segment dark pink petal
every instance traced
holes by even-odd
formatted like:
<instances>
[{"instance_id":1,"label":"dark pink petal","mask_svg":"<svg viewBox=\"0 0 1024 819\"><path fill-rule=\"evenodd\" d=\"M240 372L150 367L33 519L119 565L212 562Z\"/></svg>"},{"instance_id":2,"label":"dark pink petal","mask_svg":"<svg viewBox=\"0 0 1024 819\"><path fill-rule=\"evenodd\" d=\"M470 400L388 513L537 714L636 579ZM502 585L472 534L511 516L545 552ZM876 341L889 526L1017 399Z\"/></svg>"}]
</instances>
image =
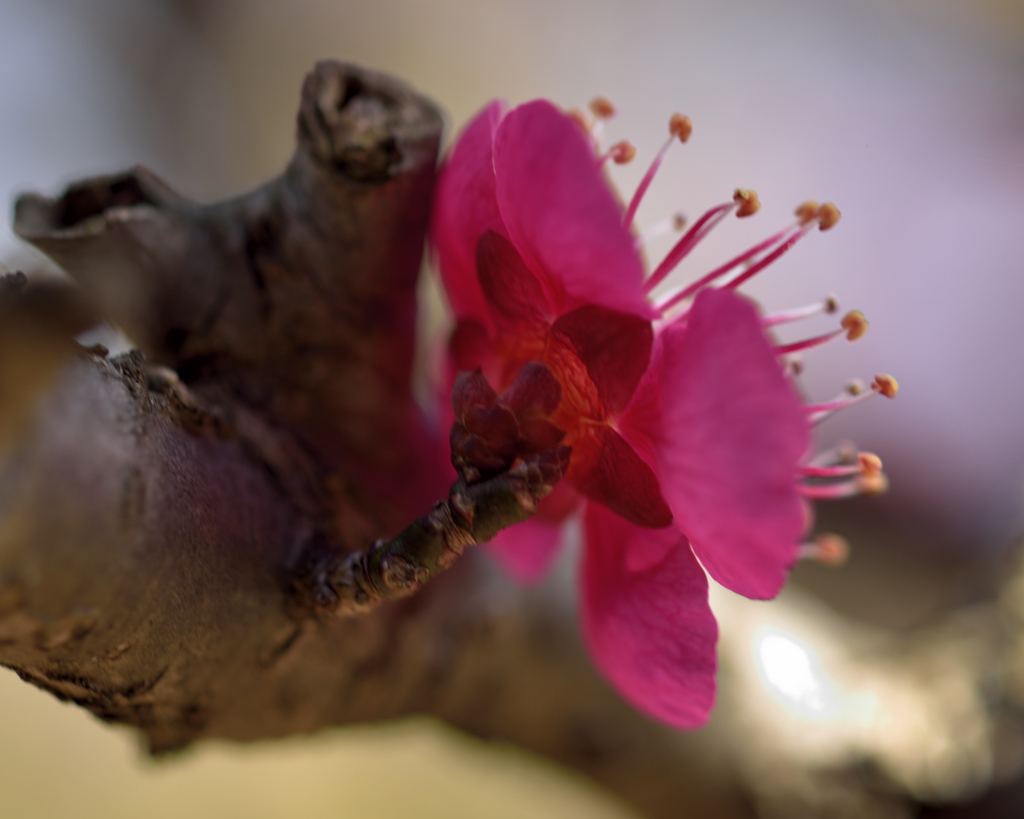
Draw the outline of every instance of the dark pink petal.
<instances>
[{"instance_id":1,"label":"dark pink petal","mask_svg":"<svg viewBox=\"0 0 1024 819\"><path fill-rule=\"evenodd\" d=\"M606 426L597 426L585 437L574 443L568 476L580 492L589 499L610 509L627 520L640 526L654 528L667 527L673 520L672 512L662 496L658 481L650 466L644 462L618 432Z\"/></svg>"},{"instance_id":2,"label":"dark pink petal","mask_svg":"<svg viewBox=\"0 0 1024 819\"><path fill-rule=\"evenodd\" d=\"M553 562L562 538L563 524L534 518L503 530L484 546L512 578L521 584L533 584L540 580Z\"/></svg>"},{"instance_id":3,"label":"dark pink petal","mask_svg":"<svg viewBox=\"0 0 1024 819\"><path fill-rule=\"evenodd\" d=\"M504 231L495 196L495 179L493 167L493 138L506 107L504 101L496 100L483 109L466 127L440 170L436 188L431 229L431 241L437 255L439 268L450 303L457 318L472 318L489 326L490 319L476 275L476 248L479 237L487 230Z\"/></svg>"},{"instance_id":4,"label":"dark pink petal","mask_svg":"<svg viewBox=\"0 0 1024 819\"><path fill-rule=\"evenodd\" d=\"M655 464L662 489L679 527L686 534L702 564L715 580L736 592L758 600L775 596L783 585L787 571L796 558L805 518L796 483L796 468L809 443L809 427L798 398L786 380L752 304L730 291L709 289L698 294L685 325L671 325L658 336L650 368L617 426L641 456Z\"/></svg>"},{"instance_id":5,"label":"dark pink petal","mask_svg":"<svg viewBox=\"0 0 1024 819\"><path fill-rule=\"evenodd\" d=\"M486 231L478 241L476 255L477 276L489 309L499 332L515 332L518 324L539 325L550 325L552 311L542 286L537 278L526 266L518 252L508 240L493 231Z\"/></svg>"},{"instance_id":6,"label":"dark pink petal","mask_svg":"<svg viewBox=\"0 0 1024 819\"><path fill-rule=\"evenodd\" d=\"M596 305L585 305L561 316L552 327L554 334L570 346L585 366L607 413L614 416L627 405L640 379L648 367L654 335L649 320Z\"/></svg>"},{"instance_id":7,"label":"dark pink petal","mask_svg":"<svg viewBox=\"0 0 1024 819\"><path fill-rule=\"evenodd\" d=\"M708 604L708 584L705 576L682 534L673 527L655 531L636 527L597 504L588 503L585 521L586 545L583 562L582 623L584 637L596 665L627 701L642 711L676 728L697 728L706 721L715 699L717 625Z\"/></svg>"},{"instance_id":8,"label":"dark pink petal","mask_svg":"<svg viewBox=\"0 0 1024 819\"><path fill-rule=\"evenodd\" d=\"M643 269L629 230L623 224L623 212L598 167L593 149L577 124L547 101L539 100L516 107L501 121L495 138L494 157L497 203L509 236L527 264L541 279L559 315L587 302L648 318L656 315L642 294Z\"/></svg>"}]
</instances>

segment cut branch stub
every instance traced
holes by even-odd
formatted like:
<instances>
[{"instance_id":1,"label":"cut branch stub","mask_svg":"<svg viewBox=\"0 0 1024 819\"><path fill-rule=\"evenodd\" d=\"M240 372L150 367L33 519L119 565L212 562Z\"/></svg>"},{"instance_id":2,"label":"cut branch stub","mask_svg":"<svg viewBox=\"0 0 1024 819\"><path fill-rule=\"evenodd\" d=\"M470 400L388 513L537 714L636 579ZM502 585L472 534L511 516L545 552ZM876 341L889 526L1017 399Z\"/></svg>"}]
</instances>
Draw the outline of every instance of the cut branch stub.
<instances>
[{"instance_id":1,"label":"cut branch stub","mask_svg":"<svg viewBox=\"0 0 1024 819\"><path fill-rule=\"evenodd\" d=\"M18 198L14 230L62 264L153 363L169 367L193 395L220 403L227 415L259 416L257 424L285 431L308 456L333 508L321 524L341 526L333 536L356 545L396 531L428 507L446 489L444 442L427 428L412 397L410 379L415 338L416 287L442 124L441 115L431 103L385 75L341 63L321 62L305 81L298 119L298 147L284 175L246 196L209 206L192 205L144 168L74 184L57 200L31 194Z\"/></svg>"}]
</instances>

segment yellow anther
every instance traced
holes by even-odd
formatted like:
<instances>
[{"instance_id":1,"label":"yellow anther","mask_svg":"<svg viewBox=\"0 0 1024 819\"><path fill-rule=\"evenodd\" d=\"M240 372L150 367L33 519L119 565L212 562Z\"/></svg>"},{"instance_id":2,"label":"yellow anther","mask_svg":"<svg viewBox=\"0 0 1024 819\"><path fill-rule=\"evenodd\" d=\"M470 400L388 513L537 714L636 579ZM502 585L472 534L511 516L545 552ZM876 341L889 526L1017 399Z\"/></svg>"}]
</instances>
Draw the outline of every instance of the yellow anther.
<instances>
[{"instance_id":1,"label":"yellow anther","mask_svg":"<svg viewBox=\"0 0 1024 819\"><path fill-rule=\"evenodd\" d=\"M805 225L813 220L817 217L819 209L818 203L813 200L808 200L797 207L794 213L801 225Z\"/></svg>"},{"instance_id":2,"label":"yellow anther","mask_svg":"<svg viewBox=\"0 0 1024 819\"><path fill-rule=\"evenodd\" d=\"M740 189L738 188L734 191L733 200L737 207L736 215L740 218L751 216L759 210L761 206L757 195L755 191L747 189Z\"/></svg>"},{"instance_id":3,"label":"yellow anther","mask_svg":"<svg viewBox=\"0 0 1024 819\"><path fill-rule=\"evenodd\" d=\"M849 341L854 341L862 337L867 331L869 324L861 311L857 310L853 310L846 314L841 321L841 326L846 332L846 336Z\"/></svg>"},{"instance_id":4,"label":"yellow anther","mask_svg":"<svg viewBox=\"0 0 1024 819\"><path fill-rule=\"evenodd\" d=\"M862 394L867 389L864 383L858 379L852 379L845 385L844 389L847 394L851 396L856 396Z\"/></svg>"},{"instance_id":5,"label":"yellow anther","mask_svg":"<svg viewBox=\"0 0 1024 819\"><path fill-rule=\"evenodd\" d=\"M675 213L672 217L672 227L674 231L681 232L687 226L687 218L681 213Z\"/></svg>"},{"instance_id":6,"label":"yellow anther","mask_svg":"<svg viewBox=\"0 0 1024 819\"><path fill-rule=\"evenodd\" d=\"M898 391L898 385L896 379L889 375L884 374L880 374L875 376L873 387L876 391L889 398L895 397Z\"/></svg>"},{"instance_id":7,"label":"yellow anther","mask_svg":"<svg viewBox=\"0 0 1024 819\"><path fill-rule=\"evenodd\" d=\"M829 230L837 224L841 216L839 209L832 202L826 202L817 210L817 217L821 231Z\"/></svg>"},{"instance_id":8,"label":"yellow anther","mask_svg":"<svg viewBox=\"0 0 1024 819\"><path fill-rule=\"evenodd\" d=\"M593 99L589 105L589 109L597 119L605 120L610 119L616 115L616 109L612 102L606 97L600 96Z\"/></svg>"},{"instance_id":9,"label":"yellow anther","mask_svg":"<svg viewBox=\"0 0 1024 819\"><path fill-rule=\"evenodd\" d=\"M860 452L858 455L858 462L861 472L860 474L865 477L874 477L882 473L882 463L880 458L873 453L867 452Z\"/></svg>"},{"instance_id":10,"label":"yellow anther","mask_svg":"<svg viewBox=\"0 0 1024 819\"><path fill-rule=\"evenodd\" d=\"M609 148L609 154L611 158L615 163L620 165L629 163L635 158L637 151L636 147L627 140L622 140Z\"/></svg>"},{"instance_id":11,"label":"yellow anther","mask_svg":"<svg viewBox=\"0 0 1024 819\"><path fill-rule=\"evenodd\" d=\"M811 551L812 558L817 562L830 566L841 566L847 561L850 551L850 546L848 541L840 535L832 533L824 533L815 537Z\"/></svg>"},{"instance_id":12,"label":"yellow anther","mask_svg":"<svg viewBox=\"0 0 1024 819\"><path fill-rule=\"evenodd\" d=\"M878 474L870 475L859 475L856 480L856 485L861 494L868 495L876 495L881 494L887 491L889 485L887 477L883 473L879 472Z\"/></svg>"},{"instance_id":13,"label":"yellow anther","mask_svg":"<svg viewBox=\"0 0 1024 819\"><path fill-rule=\"evenodd\" d=\"M687 142L691 135L693 127L691 119L687 116L675 112L671 117L669 123L669 131L671 135L675 136L683 143Z\"/></svg>"}]
</instances>

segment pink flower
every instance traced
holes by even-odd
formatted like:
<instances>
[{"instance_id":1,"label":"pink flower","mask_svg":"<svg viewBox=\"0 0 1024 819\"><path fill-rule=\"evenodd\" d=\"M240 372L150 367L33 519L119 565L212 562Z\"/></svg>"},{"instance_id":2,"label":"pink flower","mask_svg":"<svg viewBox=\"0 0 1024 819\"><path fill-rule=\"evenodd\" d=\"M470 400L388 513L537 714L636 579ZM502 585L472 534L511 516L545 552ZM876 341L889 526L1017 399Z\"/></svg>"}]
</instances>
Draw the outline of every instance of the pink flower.
<instances>
[{"instance_id":1,"label":"pink flower","mask_svg":"<svg viewBox=\"0 0 1024 819\"><path fill-rule=\"evenodd\" d=\"M689 136L689 120L673 117L670 137L627 208L623 208L600 168L609 157L619 162L633 154L625 142L598 158L592 133L546 101L533 101L507 112L501 101L490 104L466 128L440 171L431 238L457 325L450 344L454 370L480 370L493 392L476 376L456 389L457 421L452 450L476 457L500 391L519 423L519 436L572 447L569 473L531 521L505 531L493 542L494 551L516 577L532 581L544 571L560 541L560 522L586 500L581 602L584 637L595 661L608 680L637 708L675 727L696 727L706 720L714 701L717 627L709 606L705 570L719 583L750 598L775 597L798 556L809 519L805 497L838 496L882 481L875 460L805 467L811 421L859 398L804 407L779 357L827 337L779 348L768 337L765 326L814 312L808 308L765 319L734 287L776 259L818 222L824 227L839 217L833 206L805 206L796 222L672 297L654 304L648 296L709 230L730 212L747 215L757 209L756 195L743 191L697 220L650 277L646 277L631 224L636 207L673 140ZM717 289L708 285L745 263L745 273ZM862 317L851 313L843 322L850 337L862 330Z\"/></svg>"}]
</instances>

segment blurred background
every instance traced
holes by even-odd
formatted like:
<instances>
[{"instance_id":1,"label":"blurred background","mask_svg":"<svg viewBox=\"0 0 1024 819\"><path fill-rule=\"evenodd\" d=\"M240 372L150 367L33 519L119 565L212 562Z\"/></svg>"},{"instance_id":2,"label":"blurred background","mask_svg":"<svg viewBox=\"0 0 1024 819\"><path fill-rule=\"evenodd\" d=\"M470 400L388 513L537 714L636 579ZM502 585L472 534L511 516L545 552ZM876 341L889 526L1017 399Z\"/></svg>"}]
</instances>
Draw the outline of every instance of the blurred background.
<instances>
[{"instance_id":1,"label":"blurred background","mask_svg":"<svg viewBox=\"0 0 1024 819\"><path fill-rule=\"evenodd\" d=\"M892 487L887 496L821 508L822 524L850 535L855 551L845 569L799 566L796 585L842 623L904 634L927 627L949 611L987 598L1024 522L1024 353L1019 331L1024 278L1024 0L375 0L0 0L0 186L8 200L28 188L53 195L72 179L144 163L186 195L205 202L242 192L276 174L290 158L299 86L315 60L334 56L402 77L447 110L451 135L494 95L517 103L540 95L576 107L601 93L616 102L620 114L605 130L610 141L628 137L640 149L637 161L612 173L628 196L664 137L667 119L677 109L694 119L694 137L669 158L639 212L642 227L680 210L692 219L740 186L757 189L764 207L755 220L726 222L687 262L675 281L694 276L787 223L794 205L808 198L835 200L844 215L835 232L815 234L747 289L770 310L805 304L834 292L844 308L862 308L873 327L856 345L840 341L805 356L804 388L817 401L834 396L850 378L890 372L900 380L901 395L852 408L821 427L822 446L848 439L883 456ZM573 816L628 815L582 782L515 753L471 743L428 723L348 731L248 748L209 746L158 766L139 757L130 738L2 673L0 687L0 816L275 815L301 807L306 815L408 816ZM406 804L387 785L398 768L412 770L435 797ZM0 261L11 269L38 266L40 259L16 242L6 222L0 229ZM1020 765L1008 764L973 789L1013 778ZM655 261L672 240L668 236L649 247ZM981 816L1016 797L1006 790Z\"/></svg>"}]
</instances>

